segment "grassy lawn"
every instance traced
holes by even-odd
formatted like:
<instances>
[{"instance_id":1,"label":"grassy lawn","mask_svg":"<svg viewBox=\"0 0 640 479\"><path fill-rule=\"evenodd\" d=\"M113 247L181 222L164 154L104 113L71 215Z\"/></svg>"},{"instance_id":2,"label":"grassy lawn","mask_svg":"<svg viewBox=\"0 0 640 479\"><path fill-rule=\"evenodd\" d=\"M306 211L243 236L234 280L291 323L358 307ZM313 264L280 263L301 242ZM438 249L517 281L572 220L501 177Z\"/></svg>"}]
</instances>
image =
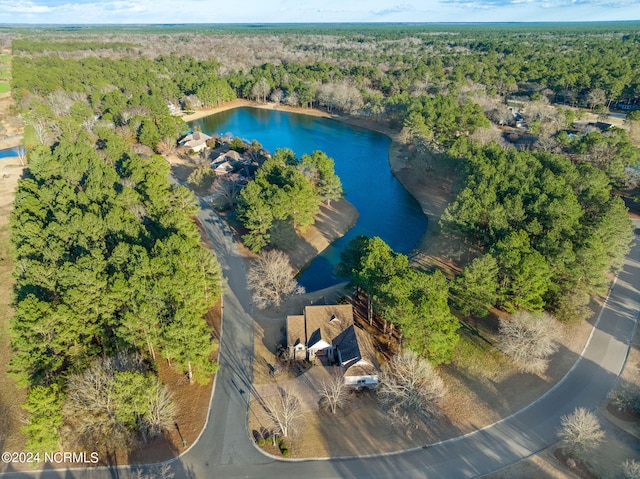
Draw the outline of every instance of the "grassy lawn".
<instances>
[{"instance_id":1,"label":"grassy lawn","mask_svg":"<svg viewBox=\"0 0 640 479\"><path fill-rule=\"evenodd\" d=\"M10 86L9 82L0 82L0 93L5 93L10 91Z\"/></svg>"}]
</instances>

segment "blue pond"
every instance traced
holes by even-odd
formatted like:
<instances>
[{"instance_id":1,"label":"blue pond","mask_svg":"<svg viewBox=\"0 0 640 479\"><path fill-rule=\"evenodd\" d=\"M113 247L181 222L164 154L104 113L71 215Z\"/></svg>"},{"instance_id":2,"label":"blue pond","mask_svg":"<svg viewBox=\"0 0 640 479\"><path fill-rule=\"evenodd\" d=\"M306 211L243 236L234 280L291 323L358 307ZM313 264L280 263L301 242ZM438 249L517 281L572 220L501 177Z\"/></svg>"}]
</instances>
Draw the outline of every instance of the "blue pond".
<instances>
[{"instance_id":1,"label":"blue pond","mask_svg":"<svg viewBox=\"0 0 640 479\"><path fill-rule=\"evenodd\" d=\"M356 207L360 215L357 224L342 238L335 242L313 261L301 274L298 280L309 292L336 284L341 280L333 274L334 266L339 262L342 249L357 235L379 236L397 252L407 253L426 230L427 220L418 204L391 173L388 162L389 138L384 135L329 119L278 111L252 108L239 108L216 114L193 122L189 126L198 126L207 134L217 133L223 135L228 132L247 140L257 139L266 149L272 152L281 147L291 148L298 156L318 150L322 150L335 160L335 169L343 184L347 200Z\"/></svg>"},{"instance_id":2,"label":"blue pond","mask_svg":"<svg viewBox=\"0 0 640 479\"><path fill-rule=\"evenodd\" d=\"M13 157L17 157L18 155L18 147L13 147L15 148L1 149L0 152L0 158Z\"/></svg>"}]
</instances>

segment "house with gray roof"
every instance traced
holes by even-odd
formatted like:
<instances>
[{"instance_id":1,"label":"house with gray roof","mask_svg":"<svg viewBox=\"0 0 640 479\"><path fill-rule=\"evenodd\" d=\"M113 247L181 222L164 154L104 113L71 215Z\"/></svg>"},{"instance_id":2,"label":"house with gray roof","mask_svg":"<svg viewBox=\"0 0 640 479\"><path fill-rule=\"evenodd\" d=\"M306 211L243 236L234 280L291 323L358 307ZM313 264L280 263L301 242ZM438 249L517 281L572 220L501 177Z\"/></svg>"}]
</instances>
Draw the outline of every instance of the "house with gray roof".
<instances>
[{"instance_id":1,"label":"house with gray roof","mask_svg":"<svg viewBox=\"0 0 640 479\"><path fill-rule=\"evenodd\" d=\"M309 360L327 366L340 366L344 374L344 380L345 384L358 387L375 387L378 382L378 374L379 368L372 340L367 333L354 324L352 305L313 305L305 307L302 315L287 316L287 346L290 358L294 360Z\"/></svg>"}]
</instances>

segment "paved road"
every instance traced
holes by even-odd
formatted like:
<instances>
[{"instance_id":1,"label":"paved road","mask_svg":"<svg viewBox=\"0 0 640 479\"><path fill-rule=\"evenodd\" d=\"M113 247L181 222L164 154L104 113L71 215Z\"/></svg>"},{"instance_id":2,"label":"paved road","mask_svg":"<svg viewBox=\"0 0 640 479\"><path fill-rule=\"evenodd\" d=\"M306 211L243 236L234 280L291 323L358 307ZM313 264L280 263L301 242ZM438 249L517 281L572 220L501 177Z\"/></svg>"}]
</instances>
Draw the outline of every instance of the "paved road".
<instances>
[{"instance_id":1,"label":"paved road","mask_svg":"<svg viewBox=\"0 0 640 479\"><path fill-rule=\"evenodd\" d=\"M570 412L577 406L596 408L610 391L624 365L640 308L640 244L634 245L600 315L584 353L564 379L543 397L517 413L486 428L458 438L400 453L375 457L289 462L274 460L263 455L252 446L247 429L247 393L250 389L253 351L252 346L253 325L249 295L246 288L244 267L227 227L205 204L199 217L209 234L228 281L228 287L224 298L223 335L220 356L221 367L217 377L207 425L198 443L169 465L177 478L221 478L225 479L304 476L318 478L468 478L481 476L530 456L554 443L561 416ZM14 473L0 476L8 479L33 477L48 479L129 477L127 468L89 470L46 471L42 473Z\"/></svg>"}]
</instances>

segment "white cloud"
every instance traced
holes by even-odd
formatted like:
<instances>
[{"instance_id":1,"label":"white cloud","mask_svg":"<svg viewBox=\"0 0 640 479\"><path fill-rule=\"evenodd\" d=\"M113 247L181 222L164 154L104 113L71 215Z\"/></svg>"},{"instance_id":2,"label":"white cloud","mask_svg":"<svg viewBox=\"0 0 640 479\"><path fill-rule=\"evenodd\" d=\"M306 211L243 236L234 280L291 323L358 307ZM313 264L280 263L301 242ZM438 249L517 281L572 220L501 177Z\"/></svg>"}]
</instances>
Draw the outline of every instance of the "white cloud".
<instances>
[{"instance_id":1,"label":"white cloud","mask_svg":"<svg viewBox=\"0 0 640 479\"><path fill-rule=\"evenodd\" d=\"M385 16L393 14L408 12L413 10L413 6L406 4L398 4L385 8L371 11L372 14L378 16Z\"/></svg>"},{"instance_id":2,"label":"white cloud","mask_svg":"<svg viewBox=\"0 0 640 479\"><path fill-rule=\"evenodd\" d=\"M26 0L17 0L13 1L0 1L0 11L21 14L38 14L47 13L51 11L50 7L43 5L39 5L31 1Z\"/></svg>"}]
</instances>

